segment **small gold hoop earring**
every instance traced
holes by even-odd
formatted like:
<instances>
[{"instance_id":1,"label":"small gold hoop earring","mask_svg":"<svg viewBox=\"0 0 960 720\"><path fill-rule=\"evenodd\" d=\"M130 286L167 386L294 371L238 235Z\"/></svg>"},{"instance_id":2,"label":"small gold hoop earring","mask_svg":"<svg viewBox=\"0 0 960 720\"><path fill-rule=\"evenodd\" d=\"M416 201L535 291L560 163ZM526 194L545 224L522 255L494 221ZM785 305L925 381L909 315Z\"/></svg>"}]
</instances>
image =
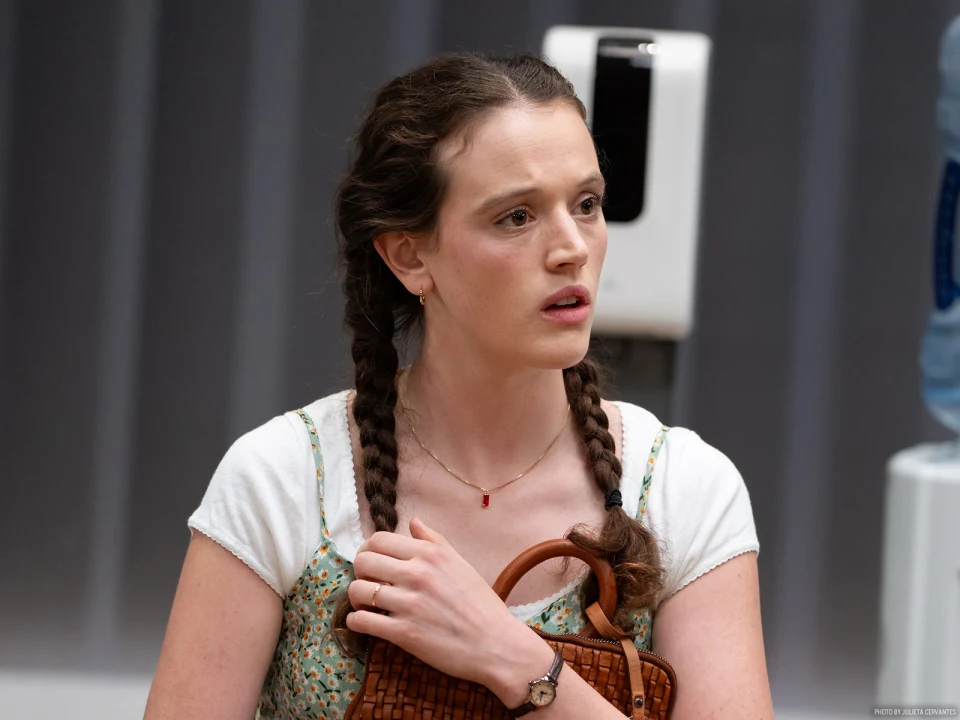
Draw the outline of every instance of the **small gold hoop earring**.
<instances>
[{"instance_id":1,"label":"small gold hoop earring","mask_svg":"<svg viewBox=\"0 0 960 720\"><path fill-rule=\"evenodd\" d=\"M425 302L425 297L424 295L422 286L421 286L419 294L419 298L421 306L423 306Z\"/></svg>"}]
</instances>

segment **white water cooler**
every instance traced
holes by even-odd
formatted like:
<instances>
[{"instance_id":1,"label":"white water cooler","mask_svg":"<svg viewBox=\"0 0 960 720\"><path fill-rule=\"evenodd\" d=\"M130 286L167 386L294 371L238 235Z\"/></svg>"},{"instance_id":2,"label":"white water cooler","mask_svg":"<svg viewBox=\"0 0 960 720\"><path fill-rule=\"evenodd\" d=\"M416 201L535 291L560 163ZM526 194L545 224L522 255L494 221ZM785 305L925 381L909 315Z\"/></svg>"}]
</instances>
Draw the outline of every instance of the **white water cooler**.
<instances>
[{"instance_id":1,"label":"white water cooler","mask_svg":"<svg viewBox=\"0 0 960 720\"><path fill-rule=\"evenodd\" d=\"M887 476L881 597L881 631L880 664L877 689L877 705L887 707L960 707L960 447L957 443L920 444L897 453L887 463Z\"/></svg>"}]
</instances>

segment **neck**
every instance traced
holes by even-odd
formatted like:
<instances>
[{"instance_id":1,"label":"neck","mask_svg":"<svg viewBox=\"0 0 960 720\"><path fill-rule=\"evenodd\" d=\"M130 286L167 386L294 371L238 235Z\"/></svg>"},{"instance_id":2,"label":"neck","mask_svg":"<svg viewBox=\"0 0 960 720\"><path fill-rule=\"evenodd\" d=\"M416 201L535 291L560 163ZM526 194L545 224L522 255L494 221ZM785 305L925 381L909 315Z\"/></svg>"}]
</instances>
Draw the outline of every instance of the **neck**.
<instances>
[{"instance_id":1,"label":"neck","mask_svg":"<svg viewBox=\"0 0 960 720\"><path fill-rule=\"evenodd\" d=\"M406 411L397 432L404 432L408 423L414 425L419 440L449 468L472 483L498 485L523 471L540 456L555 437L566 419L567 401L561 369L491 367L482 363L441 358L424 352L402 375L399 382L400 402ZM572 420L563 428L562 435L576 432Z\"/></svg>"}]
</instances>

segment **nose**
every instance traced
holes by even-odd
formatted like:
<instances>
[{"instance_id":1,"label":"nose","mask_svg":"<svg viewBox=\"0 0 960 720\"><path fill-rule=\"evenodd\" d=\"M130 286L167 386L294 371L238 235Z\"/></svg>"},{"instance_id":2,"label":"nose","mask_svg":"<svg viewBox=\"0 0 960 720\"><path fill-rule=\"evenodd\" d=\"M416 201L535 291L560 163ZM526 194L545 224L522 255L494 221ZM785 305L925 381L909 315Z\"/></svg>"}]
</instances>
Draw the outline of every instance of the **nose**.
<instances>
[{"instance_id":1,"label":"nose","mask_svg":"<svg viewBox=\"0 0 960 720\"><path fill-rule=\"evenodd\" d=\"M557 213L548 231L550 240L550 247L548 257L548 262L551 269L556 269L569 265L579 267L585 265L588 259L590 249L579 224L568 212L562 211Z\"/></svg>"}]
</instances>

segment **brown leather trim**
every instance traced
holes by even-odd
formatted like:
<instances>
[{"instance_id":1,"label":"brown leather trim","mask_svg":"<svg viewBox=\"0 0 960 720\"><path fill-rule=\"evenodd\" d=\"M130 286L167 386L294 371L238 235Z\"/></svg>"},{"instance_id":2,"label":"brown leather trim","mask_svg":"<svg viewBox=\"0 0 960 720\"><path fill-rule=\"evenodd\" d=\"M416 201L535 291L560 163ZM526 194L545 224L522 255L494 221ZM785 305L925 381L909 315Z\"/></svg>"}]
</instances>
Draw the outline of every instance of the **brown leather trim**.
<instances>
[{"instance_id":1,"label":"brown leather trim","mask_svg":"<svg viewBox=\"0 0 960 720\"><path fill-rule=\"evenodd\" d=\"M613 617L617 606L617 591L615 574L609 564L600 560L595 556L582 549L566 538L545 541L534 546L523 552L503 570L493 585L493 589L505 603L518 581L532 568L552 558L568 556L576 558L586 562L597 577L600 597L599 603L607 617Z\"/></svg>"},{"instance_id":2,"label":"brown leather trim","mask_svg":"<svg viewBox=\"0 0 960 720\"><path fill-rule=\"evenodd\" d=\"M645 695L642 663L637 650L631 638L626 637L619 639L624 651L626 661L628 665L632 696L632 716L634 720L642 720L646 717L645 704ZM640 705L637 704L639 698Z\"/></svg>"},{"instance_id":3,"label":"brown leather trim","mask_svg":"<svg viewBox=\"0 0 960 720\"><path fill-rule=\"evenodd\" d=\"M645 695L643 673L643 667L638 650L629 636L611 623L598 604L594 603L587 608L585 612L593 627L604 637L612 639L619 638L629 670L630 685L632 697L631 702L631 712L633 720L642 720L646 717L645 704Z\"/></svg>"},{"instance_id":4,"label":"brown leather trim","mask_svg":"<svg viewBox=\"0 0 960 720\"><path fill-rule=\"evenodd\" d=\"M608 617L598 603L594 603L587 608L585 612L592 625L602 637L613 639L618 639L623 637L627 634L613 625L608 619Z\"/></svg>"}]
</instances>

